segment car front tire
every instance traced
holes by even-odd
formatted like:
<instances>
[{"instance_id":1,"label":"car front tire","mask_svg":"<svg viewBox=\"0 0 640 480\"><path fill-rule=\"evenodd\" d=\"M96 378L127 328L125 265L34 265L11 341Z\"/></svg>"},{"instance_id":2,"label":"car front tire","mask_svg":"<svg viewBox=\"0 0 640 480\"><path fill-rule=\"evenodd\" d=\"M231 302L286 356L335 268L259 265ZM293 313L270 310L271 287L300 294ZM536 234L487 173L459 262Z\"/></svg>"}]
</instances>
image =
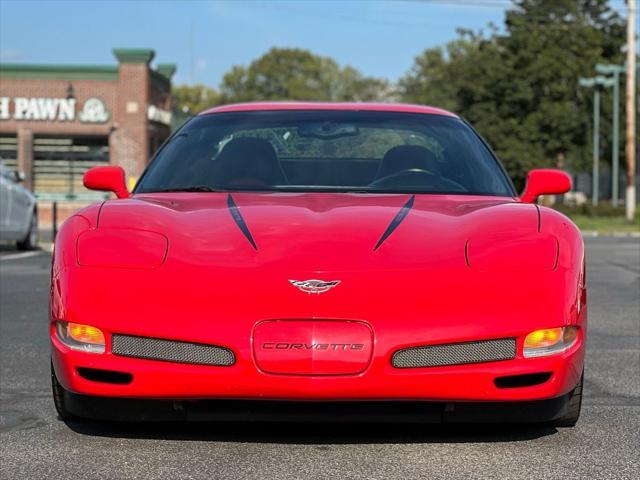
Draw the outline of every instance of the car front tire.
<instances>
[{"instance_id":1,"label":"car front tire","mask_svg":"<svg viewBox=\"0 0 640 480\"><path fill-rule=\"evenodd\" d=\"M584 373L583 373L579 382L572 392L567 407L567 413L553 422L553 425L557 427L571 427L575 426L580 416L581 410L583 387L583 383Z\"/></svg>"},{"instance_id":2,"label":"car front tire","mask_svg":"<svg viewBox=\"0 0 640 480\"><path fill-rule=\"evenodd\" d=\"M66 397L67 391L59 382L56 376L52 364L51 367L51 371L52 393L54 404L59 417L62 421L74 420L78 418L75 415L69 411L66 405Z\"/></svg>"}]
</instances>

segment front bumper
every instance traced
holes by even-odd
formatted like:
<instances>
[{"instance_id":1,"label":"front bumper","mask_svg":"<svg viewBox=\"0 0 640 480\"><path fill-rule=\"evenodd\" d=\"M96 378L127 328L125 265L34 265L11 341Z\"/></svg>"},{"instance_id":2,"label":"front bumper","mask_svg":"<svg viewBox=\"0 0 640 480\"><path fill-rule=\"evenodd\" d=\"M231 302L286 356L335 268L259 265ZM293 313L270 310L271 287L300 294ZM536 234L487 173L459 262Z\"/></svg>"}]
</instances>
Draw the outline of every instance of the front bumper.
<instances>
[{"instance_id":1,"label":"front bumper","mask_svg":"<svg viewBox=\"0 0 640 480\"><path fill-rule=\"evenodd\" d=\"M271 374L259 371L251 355L240 355L234 365L226 367L183 364L161 361L122 357L110 353L94 354L70 350L60 343L52 330L52 357L55 373L62 386L71 392L88 396L178 400L213 399L330 401L384 401L389 400L451 402L515 402L552 399L568 394L577 384L583 369L584 355L583 337L565 353L539 358L523 358L519 353L516 359L485 363L439 367L397 369L393 367L388 357L376 357L364 372L354 375L336 375L314 376ZM495 384L496 377L548 373L549 379L537 385L518 387L500 388ZM132 376L130 383L111 383L87 379L79 374L79 367L126 373Z\"/></svg>"},{"instance_id":2,"label":"front bumper","mask_svg":"<svg viewBox=\"0 0 640 480\"><path fill-rule=\"evenodd\" d=\"M566 415L571 394L544 400L509 402L478 402L470 403L399 401L345 401L301 402L265 400L155 400L88 396L65 392L65 406L69 412L77 416L99 420L136 422L199 421L231 422L242 421L279 422L365 422L388 423L529 423L551 422Z\"/></svg>"}]
</instances>

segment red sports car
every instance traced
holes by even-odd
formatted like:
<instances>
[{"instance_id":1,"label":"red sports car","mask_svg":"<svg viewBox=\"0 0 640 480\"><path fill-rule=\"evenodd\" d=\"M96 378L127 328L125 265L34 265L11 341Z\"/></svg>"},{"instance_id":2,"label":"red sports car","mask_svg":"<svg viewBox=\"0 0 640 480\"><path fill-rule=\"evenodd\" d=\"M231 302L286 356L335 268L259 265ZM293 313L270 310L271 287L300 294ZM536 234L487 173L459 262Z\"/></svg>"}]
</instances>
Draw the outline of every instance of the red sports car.
<instances>
[{"instance_id":1,"label":"red sports car","mask_svg":"<svg viewBox=\"0 0 640 480\"><path fill-rule=\"evenodd\" d=\"M536 204L537 196L568 192L571 178L557 170L530 171L523 195L518 195L499 161L479 135L458 116L432 107L384 104L258 103L219 107L192 118L162 146L130 194L121 167L94 167L83 178L88 188L113 192L117 198L87 207L65 221L56 239L52 270L50 313L53 395L60 418L171 419L365 419L420 422L521 421L574 425L580 413L587 320L584 247L579 230L562 214Z\"/></svg>"}]
</instances>

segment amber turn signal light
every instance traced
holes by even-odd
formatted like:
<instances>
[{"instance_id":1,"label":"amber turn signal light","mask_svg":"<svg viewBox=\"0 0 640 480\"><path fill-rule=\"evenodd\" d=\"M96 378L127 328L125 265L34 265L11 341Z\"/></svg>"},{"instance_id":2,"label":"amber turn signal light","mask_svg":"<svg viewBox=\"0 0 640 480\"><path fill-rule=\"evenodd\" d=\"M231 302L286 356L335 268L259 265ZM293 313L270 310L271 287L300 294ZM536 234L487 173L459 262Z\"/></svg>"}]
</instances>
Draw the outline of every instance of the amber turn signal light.
<instances>
[{"instance_id":1,"label":"amber turn signal light","mask_svg":"<svg viewBox=\"0 0 640 480\"><path fill-rule=\"evenodd\" d=\"M550 329L545 329L537 330L531 333L525 338L524 347L527 348L538 348L550 346L556 344L562 336L562 328L554 328Z\"/></svg>"},{"instance_id":2,"label":"amber turn signal light","mask_svg":"<svg viewBox=\"0 0 640 480\"><path fill-rule=\"evenodd\" d=\"M105 336L101 330L93 326L68 322L57 322L56 329L58 338L63 344L72 349L92 353L104 353L105 349Z\"/></svg>"},{"instance_id":3,"label":"amber turn signal light","mask_svg":"<svg viewBox=\"0 0 640 480\"><path fill-rule=\"evenodd\" d=\"M523 353L524 357L535 357L551 355L563 352L573 346L577 339L578 327L574 326L562 327L536 330L530 333L525 337L523 348Z\"/></svg>"},{"instance_id":4,"label":"amber turn signal light","mask_svg":"<svg viewBox=\"0 0 640 480\"><path fill-rule=\"evenodd\" d=\"M68 323L67 327L70 337L79 342L94 344L100 344L104 345L104 334L98 328L86 325L72 323Z\"/></svg>"}]
</instances>

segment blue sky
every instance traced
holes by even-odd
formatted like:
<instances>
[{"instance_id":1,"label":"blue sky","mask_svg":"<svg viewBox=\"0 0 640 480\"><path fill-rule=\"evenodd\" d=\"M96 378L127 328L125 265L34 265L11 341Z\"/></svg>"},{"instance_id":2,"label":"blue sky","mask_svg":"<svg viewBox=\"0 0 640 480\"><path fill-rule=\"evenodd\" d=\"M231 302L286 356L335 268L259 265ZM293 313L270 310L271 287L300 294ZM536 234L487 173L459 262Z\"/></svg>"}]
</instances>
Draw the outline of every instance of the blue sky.
<instances>
[{"instance_id":1,"label":"blue sky","mask_svg":"<svg viewBox=\"0 0 640 480\"><path fill-rule=\"evenodd\" d=\"M176 84L197 82L217 86L225 72L237 64L247 64L273 46L306 48L318 54L334 57L340 64L350 64L366 74L395 80L409 69L415 56L426 48L443 44L455 37L457 27L477 30L486 27L489 21L502 26L505 11L510 5L509 0L338 1L330 0L266 1L143 0L133 1L67 1L0 0L0 61L23 63L111 64L116 62L111 52L113 47L150 47L156 51L156 63L177 63Z\"/></svg>"}]
</instances>

